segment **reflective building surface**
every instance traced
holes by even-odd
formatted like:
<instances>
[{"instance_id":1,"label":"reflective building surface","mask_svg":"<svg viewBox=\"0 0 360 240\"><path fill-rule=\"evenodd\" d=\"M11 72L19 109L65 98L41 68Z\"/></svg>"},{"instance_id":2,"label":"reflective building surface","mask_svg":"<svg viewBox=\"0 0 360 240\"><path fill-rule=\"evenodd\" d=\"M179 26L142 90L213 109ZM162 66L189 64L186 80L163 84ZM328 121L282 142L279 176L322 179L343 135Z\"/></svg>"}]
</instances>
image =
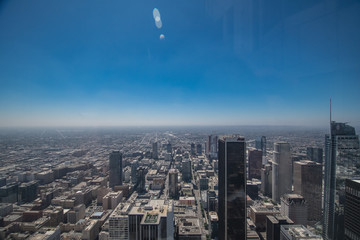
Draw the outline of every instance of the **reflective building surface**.
<instances>
[{"instance_id":1,"label":"reflective building surface","mask_svg":"<svg viewBox=\"0 0 360 240\"><path fill-rule=\"evenodd\" d=\"M345 192L345 179L349 179L359 177L360 173L358 165L359 157L359 138L353 127L345 123L340 123L332 121L331 124L331 133L325 137L325 159L324 194L323 234L324 239L344 239L344 214Z\"/></svg>"},{"instance_id":2,"label":"reflective building surface","mask_svg":"<svg viewBox=\"0 0 360 240\"><path fill-rule=\"evenodd\" d=\"M118 151L113 151L110 155L109 162L110 160L109 169L110 167L109 182L109 186L112 187L113 187L117 185L122 185L122 154Z\"/></svg>"},{"instance_id":3,"label":"reflective building surface","mask_svg":"<svg viewBox=\"0 0 360 240\"><path fill-rule=\"evenodd\" d=\"M360 239L360 215L359 217L360 209L360 180L353 180L347 179L345 183L346 185L346 194L345 192L346 198L344 212L344 222L345 234L344 239L348 240L349 239L353 239L357 240Z\"/></svg>"},{"instance_id":4,"label":"reflective building surface","mask_svg":"<svg viewBox=\"0 0 360 240\"><path fill-rule=\"evenodd\" d=\"M218 209L219 216L219 240L229 239L246 239L246 168L245 157L246 145L244 137L225 137L219 140L219 211Z\"/></svg>"}]
</instances>

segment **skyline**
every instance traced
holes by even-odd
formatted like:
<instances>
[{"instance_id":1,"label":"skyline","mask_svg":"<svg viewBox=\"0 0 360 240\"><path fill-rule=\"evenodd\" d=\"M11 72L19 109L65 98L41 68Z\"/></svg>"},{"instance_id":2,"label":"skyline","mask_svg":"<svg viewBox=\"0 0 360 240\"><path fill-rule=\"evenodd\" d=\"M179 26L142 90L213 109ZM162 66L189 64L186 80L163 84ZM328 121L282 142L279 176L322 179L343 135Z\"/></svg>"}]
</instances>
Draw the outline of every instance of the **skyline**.
<instances>
[{"instance_id":1,"label":"skyline","mask_svg":"<svg viewBox=\"0 0 360 240\"><path fill-rule=\"evenodd\" d=\"M276 3L271 6L255 6L230 0L225 3L218 1L207 1L172 3L160 0L153 2L139 0L128 3L113 1L102 2L88 1L86 5L72 1L52 2L38 0L30 2L3 1L0 5L0 105L0 127L34 126L38 127L61 126L170 126L227 125L231 126L248 125L329 126L329 99L332 98L332 119L341 122L349 122L356 127L360 125L360 112L357 105L360 99L360 46L360 15L360 3L355 1L335 1L337 7L327 6L325 1L314 1L297 5ZM160 29L154 24L153 11L154 7L160 10L162 25ZM240 15L241 9L253 9L249 14Z\"/></svg>"}]
</instances>

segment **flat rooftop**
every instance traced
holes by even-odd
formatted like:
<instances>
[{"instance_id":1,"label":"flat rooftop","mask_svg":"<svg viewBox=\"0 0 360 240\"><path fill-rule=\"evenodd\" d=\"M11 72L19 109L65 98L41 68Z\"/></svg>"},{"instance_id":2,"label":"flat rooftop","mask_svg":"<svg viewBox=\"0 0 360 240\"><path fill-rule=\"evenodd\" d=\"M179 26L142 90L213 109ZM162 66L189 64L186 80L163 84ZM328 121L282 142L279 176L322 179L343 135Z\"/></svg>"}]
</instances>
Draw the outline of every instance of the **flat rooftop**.
<instances>
[{"instance_id":1,"label":"flat rooftop","mask_svg":"<svg viewBox=\"0 0 360 240\"><path fill-rule=\"evenodd\" d=\"M202 233L200 226L200 223L198 218L181 218L179 222L179 235L201 235Z\"/></svg>"},{"instance_id":2,"label":"flat rooftop","mask_svg":"<svg viewBox=\"0 0 360 240\"><path fill-rule=\"evenodd\" d=\"M310 231L305 227L302 225L282 225L281 228L281 232L282 232L289 237L291 237L291 239L306 239L311 240L322 239L322 237L318 235L316 235Z\"/></svg>"},{"instance_id":3,"label":"flat rooftop","mask_svg":"<svg viewBox=\"0 0 360 240\"><path fill-rule=\"evenodd\" d=\"M151 224L151 225L155 224L159 224L160 220L160 218L159 214L155 213L147 213L143 221L143 224Z\"/></svg>"}]
</instances>

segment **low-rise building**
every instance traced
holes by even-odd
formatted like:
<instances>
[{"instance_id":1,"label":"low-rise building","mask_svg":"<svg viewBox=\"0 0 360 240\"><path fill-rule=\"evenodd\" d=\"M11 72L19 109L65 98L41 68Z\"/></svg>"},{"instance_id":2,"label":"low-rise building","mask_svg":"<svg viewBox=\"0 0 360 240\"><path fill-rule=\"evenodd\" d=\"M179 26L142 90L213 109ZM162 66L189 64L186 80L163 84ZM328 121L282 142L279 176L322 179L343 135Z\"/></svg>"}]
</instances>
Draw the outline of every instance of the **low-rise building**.
<instances>
[{"instance_id":1,"label":"low-rise building","mask_svg":"<svg viewBox=\"0 0 360 240\"><path fill-rule=\"evenodd\" d=\"M196 240L201 240L202 232L200 225L200 222L198 218L182 218L178 221L177 226L178 224L178 233L177 231L178 239L181 240L189 240L187 239Z\"/></svg>"}]
</instances>

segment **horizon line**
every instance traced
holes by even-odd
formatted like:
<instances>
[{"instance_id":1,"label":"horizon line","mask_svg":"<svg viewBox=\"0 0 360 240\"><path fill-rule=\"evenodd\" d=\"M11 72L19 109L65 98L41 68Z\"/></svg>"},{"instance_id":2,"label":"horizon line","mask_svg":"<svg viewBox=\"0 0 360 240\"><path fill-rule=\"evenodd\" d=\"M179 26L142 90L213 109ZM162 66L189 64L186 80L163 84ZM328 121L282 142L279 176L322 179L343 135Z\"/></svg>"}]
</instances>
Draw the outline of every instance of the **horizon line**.
<instances>
[{"instance_id":1,"label":"horizon line","mask_svg":"<svg viewBox=\"0 0 360 240\"><path fill-rule=\"evenodd\" d=\"M41 126L35 125L16 125L0 126L0 129L28 128L34 128L32 129L41 128L157 128L172 127L176 128L181 127L234 127L293 127L314 128L326 128L327 126L326 124L322 125L307 125L285 124L278 124L280 125L274 124L233 124L226 125L214 124L187 124L181 125L179 124L175 125L166 124L162 125L45 125ZM360 127L360 126L353 125L356 127Z\"/></svg>"}]
</instances>

